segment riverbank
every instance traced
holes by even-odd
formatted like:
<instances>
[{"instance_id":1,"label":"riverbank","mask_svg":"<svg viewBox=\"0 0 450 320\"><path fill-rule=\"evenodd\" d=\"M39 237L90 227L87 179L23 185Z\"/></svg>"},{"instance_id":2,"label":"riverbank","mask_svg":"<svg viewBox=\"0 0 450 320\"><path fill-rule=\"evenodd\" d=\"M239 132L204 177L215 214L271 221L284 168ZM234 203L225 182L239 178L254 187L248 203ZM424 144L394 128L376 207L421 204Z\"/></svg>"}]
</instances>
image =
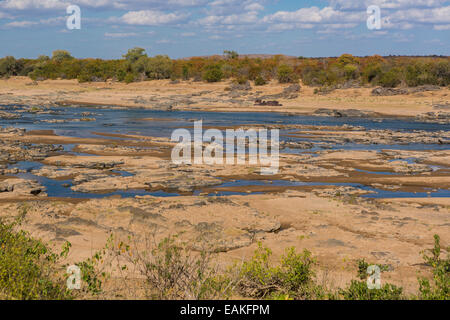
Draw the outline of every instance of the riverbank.
<instances>
[{"instance_id":1,"label":"riverbank","mask_svg":"<svg viewBox=\"0 0 450 320\"><path fill-rule=\"evenodd\" d=\"M273 82L264 86L252 86L251 89L237 86L233 87L230 82L208 83L187 81L174 83L168 80L157 80L126 84L114 82L80 83L75 80L50 80L35 82L25 77L14 77L0 80L0 96L2 104L15 104L33 106L87 106L100 105L161 110L186 110L228 112L280 112L294 114L330 116L391 117L415 117L433 120L431 113L447 113L450 105L450 92L449 88L413 90L408 94L400 94L385 96L373 95L374 88L355 88L334 90L326 94L317 94L317 88L302 86L299 91L294 87ZM274 100L279 103L266 103Z\"/></svg>"}]
</instances>

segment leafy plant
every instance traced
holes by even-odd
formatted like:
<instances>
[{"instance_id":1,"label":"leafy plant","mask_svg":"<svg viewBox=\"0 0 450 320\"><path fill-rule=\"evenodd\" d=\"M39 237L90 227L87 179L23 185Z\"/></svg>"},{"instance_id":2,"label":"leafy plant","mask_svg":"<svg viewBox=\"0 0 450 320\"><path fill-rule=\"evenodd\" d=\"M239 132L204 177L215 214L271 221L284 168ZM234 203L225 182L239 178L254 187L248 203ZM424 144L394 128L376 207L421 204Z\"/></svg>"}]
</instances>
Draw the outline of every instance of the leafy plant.
<instances>
[{"instance_id":1,"label":"leafy plant","mask_svg":"<svg viewBox=\"0 0 450 320\"><path fill-rule=\"evenodd\" d=\"M71 294L66 288L63 275L64 270L57 266L59 258L66 256L67 249L63 250L59 255L52 252L45 244L38 240L32 239L27 232L17 230L19 220L9 224L0 222L0 299L7 299L32 300L36 299L43 300L53 300L68 299L72 298Z\"/></svg>"},{"instance_id":2,"label":"leafy plant","mask_svg":"<svg viewBox=\"0 0 450 320\"><path fill-rule=\"evenodd\" d=\"M427 255L424 251L423 258L427 265L432 266L432 273L433 277L431 281L426 278L422 277L418 279L420 288L419 289L419 298L425 300L450 300L450 259L449 250L447 247L447 257L443 259L441 257L442 249L440 243L440 239L439 235L434 235L434 248L430 250L432 255Z\"/></svg>"}]
</instances>

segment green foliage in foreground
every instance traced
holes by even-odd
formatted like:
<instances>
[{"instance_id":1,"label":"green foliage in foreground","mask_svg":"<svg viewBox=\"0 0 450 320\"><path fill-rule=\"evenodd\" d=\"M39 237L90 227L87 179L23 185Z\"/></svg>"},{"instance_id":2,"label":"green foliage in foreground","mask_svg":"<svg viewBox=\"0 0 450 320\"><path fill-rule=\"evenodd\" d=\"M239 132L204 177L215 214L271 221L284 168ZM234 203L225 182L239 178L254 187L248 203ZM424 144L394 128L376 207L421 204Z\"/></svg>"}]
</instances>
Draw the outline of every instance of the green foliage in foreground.
<instances>
[{"instance_id":1,"label":"green foliage in foreground","mask_svg":"<svg viewBox=\"0 0 450 320\"><path fill-rule=\"evenodd\" d=\"M348 288L339 290L338 294L338 298L346 300L401 300L406 298L403 295L403 289L392 284L388 283L384 285L379 289L369 289L366 281L362 281L352 280Z\"/></svg>"},{"instance_id":2,"label":"green foliage in foreground","mask_svg":"<svg viewBox=\"0 0 450 320\"><path fill-rule=\"evenodd\" d=\"M207 252L194 253L184 244L177 242L175 238L166 238L159 242L146 241L142 250L142 240L132 245L121 242L116 244L112 236L104 249L98 252L91 258L76 264L82 271L82 291L68 291L66 285L67 276L65 266L61 261L67 257L71 244L66 242L60 254L54 253L42 242L31 237L28 233L19 230L20 220L8 224L0 221L0 299L30 299L45 300L91 298L103 293L103 285L109 276L99 269L107 257L112 271L119 271L127 282L126 273L130 270L138 271L147 299L228 299L232 297L238 297L262 299L327 299L350 300L390 300L413 299L449 300L450 268L449 248L444 258L439 236L435 234L435 244L430 254L423 253L424 262L432 269L432 280L424 277L418 278L419 292L412 296L405 295L402 288L385 282L380 289L369 289L366 282L368 262L359 259L356 270L359 280L354 280L345 288L333 290L317 284L314 268L316 261L308 250L299 253L293 248L288 248L278 263L273 263L271 250L259 244L252 258L223 271L213 264L212 255ZM378 265L382 271L386 271L388 266ZM137 290L133 287L129 290Z\"/></svg>"},{"instance_id":3,"label":"green foliage in foreground","mask_svg":"<svg viewBox=\"0 0 450 320\"><path fill-rule=\"evenodd\" d=\"M70 291L67 287L68 275L66 271L67 265L63 265L63 260L67 258L71 245L68 241L64 244L60 253L55 253L45 244L41 241L33 238L26 232L19 229L23 218L26 214L26 209L23 210L22 216L11 223L6 223L0 220L0 300L67 300L92 297L102 292L102 280L107 276L98 270L99 262L102 258L102 252L98 252L91 258L75 264L81 269L82 289Z\"/></svg>"},{"instance_id":4,"label":"green foliage in foreground","mask_svg":"<svg viewBox=\"0 0 450 320\"><path fill-rule=\"evenodd\" d=\"M318 298L323 296L323 289L315 285L313 281L314 273L312 267L316 262L309 251L305 250L299 254L293 248L287 249L281 260L281 265L273 267L269 261L272 254L270 249L262 247L261 243L259 243L252 259L243 263L240 269L237 289L241 295L248 297L263 298L286 298L309 299Z\"/></svg>"},{"instance_id":5,"label":"green foliage in foreground","mask_svg":"<svg viewBox=\"0 0 450 320\"><path fill-rule=\"evenodd\" d=\"M426 278L422 277L418 279L420 287L419 299L428 300L449 300L450 296L450 261L449 248L446 249L447 253L446 259L441 257L442 249L440 243L440 237L436 235L434 236L435 242L434 248L431 251L431 255L423 254L423 258L428 265L432 267L433 272L433 277L431 282Z\"/></svg>"},{"instance_id":6,"label":"green foliage in foreground","mask_svg":"<svg viewBox=\"0 0 450 320\"><path fill-rule=\"evenodd\" d=\"M24 231L16 231L17 223L7 224L0 223L0 299L11 299L28 300L32 299L47 300L53 300L68 299L72 297L66 289L65 279L61 277L61 268L56 267L58 260L68 252L64 251L59 255L55 254L50 251L47 246L40 241L32 238Z\"/></svg>"}]
</instances>

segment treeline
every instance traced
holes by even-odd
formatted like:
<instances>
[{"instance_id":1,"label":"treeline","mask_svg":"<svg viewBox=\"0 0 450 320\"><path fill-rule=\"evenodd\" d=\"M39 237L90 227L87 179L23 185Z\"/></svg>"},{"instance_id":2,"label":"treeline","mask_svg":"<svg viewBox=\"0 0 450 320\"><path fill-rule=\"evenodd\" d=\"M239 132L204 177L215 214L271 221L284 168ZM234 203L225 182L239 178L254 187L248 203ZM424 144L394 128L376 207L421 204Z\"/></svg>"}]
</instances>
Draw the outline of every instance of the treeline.
<instances>
[{"instance_id":1,"label":"treeline","mask_svg":"<svg viewBox=\"0 0 450 320\"><path fill-rule=\"evenodd\" d=\"M234 79L241 84L252 80L257 85L263 85L275 79L281 83L296 83L301 79L305 85L324 87L342 87L371 85L387 87L431 85L446 86L450 85L450 57L382 57L377 55L366 57L357 57L347 54L334 58L295 58L279 55L268 58L241 57L234 51L225 51L223 56L201 57L173 60L166 55L148 56L143 48L132 48L119 60L85 59L75 59L68 51L58 50L53 52L52 57L41 56L37 59L16 59L10 56L0 59L0 77L27 76L34 80L57 79L76 79L80 82L93 82L111 80L127 83L157 79L186 80L216 82L228 79Z\"/></svg>"}]
</instances>

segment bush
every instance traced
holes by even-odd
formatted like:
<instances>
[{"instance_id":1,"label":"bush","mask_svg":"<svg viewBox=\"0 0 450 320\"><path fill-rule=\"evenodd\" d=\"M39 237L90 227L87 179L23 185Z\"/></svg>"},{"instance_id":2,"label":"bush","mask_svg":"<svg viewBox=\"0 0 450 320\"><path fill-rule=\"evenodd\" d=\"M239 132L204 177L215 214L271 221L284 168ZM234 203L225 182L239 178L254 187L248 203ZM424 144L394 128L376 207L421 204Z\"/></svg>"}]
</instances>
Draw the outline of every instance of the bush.
<instances>
[{"instance_id":1,"label":"bush","mask_svg":"<svg viewBox=\"0 0 450 320\"><path fill-rule=\"evenodd\" d=\"M211 258L209 254L204 251L197 254L192 253L184 244L176 244L174 237L165 238L156 244L154 240L147 237L144 242L145 244L142 250L135 249L142 244L142 242L131 245L123 242L113 245L112 251L113 255L117 257L117 261L121 261L118 266L120 270L127 270L128 266L132 266L145 279L144 288L146 297L155 299L182 300L222 299L228 297L231 291L231 280L227 277L218 274L217 268L211 267Z\"/></svg>"},{"instance_id":2,"label":"bush","mask_svg":"<svg viewBox=\"0 0 450 320\"><path fill-rule=\"evenodd\" d=\"M255 86L262 86L267 84L266 80L261 76L258 76L255 80L254 82Z\"/></svg>"},{"instance_id":3,"label":"bush","mask_svg":"<svg viewBox=\"0 0 450 320\"><path fill-rule=\"evenodd\" d=\"M59 63L65 60L72 59L74 59L73 58L69 52L65 50L54 50L52 54L52 60L53 60Z\"/></svg>"},{"instance_id":4,"label":"bush","mask_svg":"<svg viewBox=\"0 0 450 320\"><path fill-rule=\"evenodd\" d=\"M311 267L316 263L309 251L305 250L302 254L297 254L294 248L288 249L282 258L280 266L273 267L269 260L272 254L270 249L262 247L260 242L258 248L255 252L253 258L249 261L242 264L239 274L238 289L245 297L265 298L270 297L274 298L276 297L317 298L320 294L321 289L313 284L314 273Z\"/></svg>"},{"instance_id":5,"label":"bush","mask_svg":"<svg viewBox=\"0 0 450 320\"><path fill-rule=\"evenodd\" d=\"M223 75L224 76L220 66L218 65L213 65L207 67L203 74L203 78L205 81L210 83L215 82L219 82L223 79Z\"/></svg>"},{"instance_id":6,"label":"bush","mask_svg":"<svg viewBox=\"0 0 450 320\"><path fill-rule=\"evenodd\" d=\"M168 56L158 55L154 57L147 59L144 70L146 75L149 79L167 79L171 78L172 68L173 64L171 59Z\"/></svg>"},{"instance_id":7,"label":"bush","mask_svg":"<svg viewBox=\"0 0 450 320\"><path fill-rule=\"evenodd\" d=\"M92 81L92 76L85 72L84 72L79 75L78 76L77 78L80 83L88 82Z\"/></svg>"},{"instance_id":8,"label":"bush","mask_svg":"<svg viewBox=\"0 0 450 320\"><path fill-rule=\"evenodd\" d=\"M389 71L382 74L381 78L379 80L379 84L383 87L387 87L392 88L398 86L401 82L401 70L398 68L394 68Z\"/></svg>"},{"instance_id":9,"label":"bush","mask_svg":"<svg viewBox=\"0 0 450 320\"><path fill-rule=\"evenodd\" d=\"M6 224L0 221L0 299L10 299L29 300L33 299L48 300L70 299L71 295L66 288L65 280L62 274L64 270L57 266L58 259L63 256L68 251L64 251L59 255L53 254L49 248L39 240L32 239L26 232L16 230L18 223Z\"/></svg>"},{"instance_id":10,"label":"bush","mask_svg":"<svg viewBox=\"0 0 450 320\"><path fill-rule=\"evenodd\" d=\"M137 47L131 49L129 49L127 53L128 54L123 55L123 59L124 58L130 63L134 63L138 61L141 57L147 57L147 54L145 53L145 49Z\"/></svg>"},{"instance_id":11,"label":"bush","mask_svg":"<svg viewBox=\"0 0 450 320\"><path fill-rule=\"evenodd\" d=\"M134 82L136 77L133 73L127 73L124 78L124 82L128 84Z\"/></svg>"},{"instance_id":12,"label":"bush","mask_svg":"<svg viewBox=\"0 0 450 320\"><path fill-rule=\"evenodd\" d=\"M436 234L434 237L435 242L434 247L431 251L432 255L430 256L423 253L423 258L427 265L431 266L433 275L432 282L423 277L418 279L420 288L419 291L419 298L425 300L450 300L450 259L449 250L447 247L447 257L444 259L441 258L441 252L440 237Z\"/></svg>"},{"instance_id":13,"label":"bush","mask_svg":"<svg viewBox=\"0 0 450 320\"><path fill-rule=\"evenodd\" d=\"M380 65L378 64L373 64L368 66L363 70L362 77L362 82L365 83L377 83L382 75L382 70Z\"/></svg>"},{"instance_id":14,"label":"bush","mask_svg":"<svg viewBox=\"0 0 450 320\"><path fill-rule=\"evenodd\" d=\"M13 57L12 56L8 56L0 60L0 77L8 77L18 75L21 71L23 67L23 65L17 60Z\"/></svg>"},{"instance_id":15,"label":"bush","mask_svg":"<svg viewBox=\"0 0 450 320\"><path fill-rule=\"evenodd\" d=\"M369 289L366 281L362 281L352 280L350 285L348 288L339 290L339 295L345 300L399 300L404 299L403 293L403 289L392 284L386 284L379 289Z\"/></svg>"},{"instance_id":16,"label":"bush","mask_svg":"<svg viewBox=\"0 0 450 320\"><path fill-rule=\"evenodd\" d=\"M281 83L293 83L298 82L298 78L291 67L287 65L281 65L278 69L278 81Z\"/></svg>"}]
</instances>

